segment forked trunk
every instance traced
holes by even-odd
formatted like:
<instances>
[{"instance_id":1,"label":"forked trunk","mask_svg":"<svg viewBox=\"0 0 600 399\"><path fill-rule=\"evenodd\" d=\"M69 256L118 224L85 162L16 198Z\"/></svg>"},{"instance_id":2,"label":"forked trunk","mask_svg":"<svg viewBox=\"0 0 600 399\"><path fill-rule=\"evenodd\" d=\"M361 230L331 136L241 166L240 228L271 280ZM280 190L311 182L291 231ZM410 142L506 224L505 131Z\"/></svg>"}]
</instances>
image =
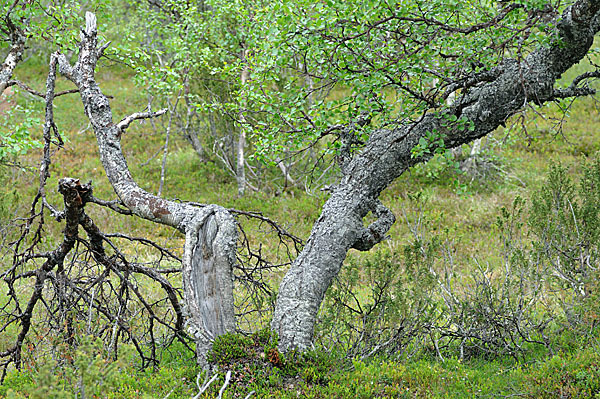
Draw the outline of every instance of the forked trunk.
<instances>
[{"instance_id":1,"label":"forked trunk","mask_svg":"<svg viewBox=\"0 0 600 399\"><path fill-rule=\"evenodd\" d=\"M233 302L233 266L236 260L237 227L233 216L225 209L216 205L200 207L164 200L145 191L136 184L131 175L121 149L120 139L126 127L135 119L152 117L158 114L135 114L114 125L109 102L94 80L94 67L104 48L97 48L96 18L92 13L86 13L86 27L81 35L82 41L78 62L72 67L63 55L57 54L60 72L77 85L87 114L96 135L101 159L108 178L116 193L125 205L136 215L149 220L174 227L186 234L183 262L184 296L188 331L196 338L198 362L206 366L206 355L212 341L216 337L235 328L235 316Z\"/></svg>"}]
</instances>

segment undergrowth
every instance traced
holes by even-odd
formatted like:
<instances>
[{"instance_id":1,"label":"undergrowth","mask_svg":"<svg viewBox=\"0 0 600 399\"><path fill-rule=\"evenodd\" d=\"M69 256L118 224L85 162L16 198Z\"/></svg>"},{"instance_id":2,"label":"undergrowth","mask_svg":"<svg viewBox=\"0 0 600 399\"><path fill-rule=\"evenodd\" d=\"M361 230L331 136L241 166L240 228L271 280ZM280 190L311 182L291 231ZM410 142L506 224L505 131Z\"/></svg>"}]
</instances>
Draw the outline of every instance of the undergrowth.
<instances>
[{"instance_id":1,"label":"undergrowth","mask_svg":"<svg viewBox=\"0 0 600 399\"><path fill-rule=\"evenodd\" d=\"M572 109L572 136L553 135L547 119L531 122L526 136L504 140L505 132L497 132L485 156L495 165L483 179L467 177L447 157L405 174L382 195L382 200L399 218L389 234L392 238L370 254L351 253L339 278L327 295L316 334L317 346L311 353L283 355L277 351L277 338L267 328L251 334L229 334L218 339L210 356L218 377L202 397L217 397L228 370L232 379L223 397L253 397L366 398L461 398L465 397L590 398L600 394L600 351L597 328L600 316L597 264L600 225L597 212L600 162L580 166L577 159L593 155L600 142L590 131L597 130L593 104L581 101ZM0 389L0 397L29 398L95 397L118 398L194 398L207 374L198 369L190 352L174 343L163 348L160 366L141 371L132 351L123 346L117 359L93 339L81 336L76 347L34 355L21 371L10 371ZM301 186L277 195L262 192L236 198L234 180L213 162L201 163L181 138L172 139L166 173L165 196L200 202L217 202L228 207L260 211L306 238L326 196L321 192L306 194ZM78 96L57 98L57 122L66 140L65 150L58 152L52 168L52 179L68 176L93 181L96 195L107 200L114 197L97 156L93 134L87 129L86 115L80 110ZM150 159L164 144L164 136L149 134L148 125L136 125L122 141L134 175L143 187L155 192L160 173L160 158ZM0 224L4 240L10 235L8 219L27 211L27 200L36 187L37 174L1 169ZM106 229L157 239L178 252L182 236L148 222L90 210ZM118 68L101 83L114 98L112 105L124 114L144 109L145 101ZM264 239L264 231L253 225L251 243L264 243L265 254L276 253L276 246ZM548 155L572 167L555 166L546 174ZM36 165L38 157L34 149L23 159L25 164ZM45 232L50 246L63 226ZM23 67L21 77L41 72ZM275 287L282 272L271 275ZM71 88L60 80L59 90ZM58 198L57 192L48 192L49 198ZM582 175L581 183L572 176Z\"/></svg>"}]
</instances>

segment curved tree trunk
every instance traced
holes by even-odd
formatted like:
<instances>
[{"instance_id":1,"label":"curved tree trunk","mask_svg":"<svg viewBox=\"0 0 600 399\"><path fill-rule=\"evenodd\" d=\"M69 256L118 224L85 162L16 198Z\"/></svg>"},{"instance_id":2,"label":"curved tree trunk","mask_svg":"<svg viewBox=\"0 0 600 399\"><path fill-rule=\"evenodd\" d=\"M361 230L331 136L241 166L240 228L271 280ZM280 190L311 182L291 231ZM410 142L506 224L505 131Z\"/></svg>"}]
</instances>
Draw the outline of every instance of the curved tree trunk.
<instances>
[{"instance_id":1,"label":"curved tree trunk","mask_svg":"<svg viewBox=\"0 0 600 399\"><path fill-rule=\"evenodd\" d=\"M538 49L520 62L509 60L498 66L481 79L481 83L462 95L443 112L471 124L473 130L461 130L459 126L449 126L441 113L431 112L415 123L372 134L362 151L351 159L343 169L344 176L324 206L321 215L315 224L305 247L284 278L279 291L272 327L279 335L280 349L284 351L295 349L303 350L310 347L318 309L329 285L340 269L349 249L367 250L382 240L393 221L393 216L377 200L381 192L407 169L426 158L412 156L412 150L428 132L438 132L443 140L446 148L453 148L489 134L530 101L539 104L558 98L586 95L594 92L589 88L573 86L566 89L554 89L554 85L564 72L586 55L600 26L599 18L600 0L580 0L564 12L558 24L558 39L550 46ZM363 218L371 209L380 218L369 227L363 227Z\"/></svg>"},{"instance_id":2,"label":"curved tree trunk","mask_svg":"<svg viewBox=\"0 0 600 399\"><path fill-rule=\"evenodd\" d=\"M64 55L58 53L59 71L78 87L85 110L96 135L101 160L109 180L119 198L136 215L149 220L174 227L185 233L186 237L183 260L184 294L188 319L187 323L188 331L196 338L198 362L206 365L206 354L212 340L217 336L234 329L235 321L233 302L233 275L232 270L236 257L237 228L233 216L224 208L214 205L199 207L164 200L147 192L138 186L131 175L121 149L120 138L126 127L135 119L154 116L158 114L138 114L130 116L118 124L114 123L108 99L101 91L94 78L94 67L106 46L98 47L96 21L94 14L86 12L86 27L81 34L81 48L77 63L72 67Z\"/></svg>"}]
</instances>

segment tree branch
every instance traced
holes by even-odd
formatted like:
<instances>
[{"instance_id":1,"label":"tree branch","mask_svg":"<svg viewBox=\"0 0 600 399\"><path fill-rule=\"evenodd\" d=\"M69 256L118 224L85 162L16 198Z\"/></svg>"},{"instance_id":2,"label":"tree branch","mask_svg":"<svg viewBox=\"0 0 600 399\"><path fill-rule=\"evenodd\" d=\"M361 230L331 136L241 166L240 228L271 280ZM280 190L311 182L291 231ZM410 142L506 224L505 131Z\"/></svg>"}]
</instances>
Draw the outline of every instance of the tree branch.
<instances>
[{"instance_id":1,"label":"tree branch","mask_svg":"<svg viewBox=\"0 0 600 399\"><path fill-rule=\"evenodd\" d=\"M42 294L48 273L56 267L62 268L62 264L66 256L74 247L78 234L79 219L83 211L84 202L81 199L81 190L85 191L85 188L80 185L78 180L72 179L61 179L59 182L59 192L63 195L65 207L65 215L66 225L63 234L63 241L56 249L48 254L48 258L42 266L34 272L36 279L33 292L24 311L19 317L21 329L17 336L15 345L10 349L1 355L5 357L10 355L17 368L21 366L21 352L24 341L31 327L31 321L34 309L40 299L42 299Z\"/></svg>"},{"instance_id":2,"label":"tree branch","mask_svg":"<svg viewBox=\"0 0 600 399\"><path fill-rule=\"evenodd\" d=\"M196 340L196 352L199 363L206 364L206 356L213 338L235 328L235 318L232 271L236 260L237 229L234 217L224 208L214 205L198 208L185 203L176 203L151 194L141 188L133 178L121 149L121 126L125 128L133 120L156 115L151 114L132 116L115 125L108 99L102 92L94 77L94 71L101 52L98 48L96 16L88 12L86 16L86 27L81 33L80 53L77 62L72 67L65 56L58 55L59 70L79 88L83 105L95 133L102 163L109 181L119 198L132 213L145 219L177 228L186 234L182 270L189 330Z\"/></svg>"},{"instance_id":3,"label":"tree branch","mask_svg":"<svg viewBox=\"0 0 600 399\"><path fill-rule=\"evenodd\" d=\"M510 60L498 66L497 77L464 92L453 105L439 111L432 109L426 110L418 121L411 123L400 120L393 129L381 129L372 133L364 147L348 162L342 178L323 207L321 214L313 226L311 234L304 248L282 281L273 318L272 327L280 335L279 347L283 352L295 349L303 350L310 347L318 309L327 289L341 268L348 251L351 247L368 248L385 230L393 218L386 216L374 227L374 234L363 228L362 219L372 208L382 191L413 165L427 161L428 155L415 156L413 151L421 139L433 134L437 139L428 147L431 154L440 146L452 148L487 135L530 102L540 104L554 99L554 86L562 74L585 57L593 43L595 34L600 28L600 0L578 0L564 11L556 26L558 31L549 44L542 45L520 61Z\"/></svg>"},{"instance_id":4,"label":"tree branch","mask_svg":"<svg viewBox=\"0 0 600 399\"><path fill-rule=\"evenodd\" d=\"M167 108L165 108L155 112L145 112L135 113L128 116L121 120L116 126L123 131L125 131L133 121L143 119L154 118L162 115L167 112Z\"/></svg>"},{"instance_id":5,"label":"tree branch","mask_svg":"<svg viewBox=\"0 0 600 399\"><path fill-rule=\"evenodd\" d=\"M38 97L45 98L45 94L38 91L30 87L24 83L20 81L16 80L11 80L7 82L6 87L10 87L16 85L27 92L33 95ZM68 94L78 93L80 91L77 89L71 89L69 90L62 91L54 94L54 98Z\"/></svg>"},{"instance_id":6,"label":"tree branch","mask_svg":"<svg viewBox=\"0 0 600 399\"><path fill-rule=\"evenodd\" d=\"M568 87L564 88L558 88L554 89L553 98L556 99L560 99L576 97L581 97L590 95L594 95L596 93L596 89L592 88L587 85L580 87L578 85L585 80L600 77L600 70L586 72L576 77Z\"/></svg>"},{"instance_id":7,"label":"tree branch","mask_svg":"<svg viewBox=\"0 0 600 399\"><path fill-rule=\"evenodd\" d=\"M352 247L360 251L367 251L369 250L386 238L386 234L395 222L395 216L389 209L382 204L380 200L375 200L370 212L378 219L365 228L360 231L356 240Z\"/></svg>"}]
</instances>

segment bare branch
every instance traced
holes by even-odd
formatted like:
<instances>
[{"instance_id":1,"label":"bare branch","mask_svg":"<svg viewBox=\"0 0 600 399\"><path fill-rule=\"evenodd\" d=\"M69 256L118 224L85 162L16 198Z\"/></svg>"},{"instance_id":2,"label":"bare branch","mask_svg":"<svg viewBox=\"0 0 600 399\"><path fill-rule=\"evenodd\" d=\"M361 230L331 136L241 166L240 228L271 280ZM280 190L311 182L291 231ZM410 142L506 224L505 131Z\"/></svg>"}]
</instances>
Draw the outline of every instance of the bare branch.
<instances>
[{"instance_id":1,"label":"bare branch","mask_svg":"<svg viewBox=\"0 0 600 399\"><path fill-rule=\"evenodd\" d=\"M119 200L105 201L95 197L95 196L91 195L89 201L90 202L106 207L121 214L126 215L133 215L133 213L130 209L126 208L122 201Z\"/></svg>"},{"instance_id":2,"label":"bare branch","mask_svg":"<svg viewBox=\"0 0 600 399\"><path fill-rule=\"evenodd\" d=\"M218 397L217 399L221 399L230 381L231 377L231 370L228 370L225 377L225 381L219 392Z\"/></svg>"},{"instance_id":3,"label":"bare branch","mask_svg":"<svg viewBox=\"0 0 600 399\"><path fill-rule=\"evenodd\" d=\"M16 80L9 80L6 87L10 87L16 85L27 92L33 95L38 97L45 98L46 96L45 94L38 91L30 87L24 83L20 81ZM66 90L54 94L54 97L57 97L69 94L77 93L80 91L77 89L69 89L71 90Z\"/></svg>"},{"instance_id":4,"label":"bare branch","mask_svg":"<svg viewBox=\"0 0 600 399\"><path fill-rule=\"evenodd\" d=\"M199 372L196 379L196 384L199 390L199 392L191 399L199 399L201 396L210 386L218 377L217 373L214 374L210 380L208 380L208 371L205 378L205 381L202 386L200 386L199 381L200 376L202 372Z\"/></svg>"},{"instance_id":5,"label":"bare branch","mask_svg":"<svg viewBox=\"0 0 600 399\"><path fill-rule=\"evenodd\" d=\"M558 88L554 89L553 97L556 99L560 99L576 97L580 97L592 95L596 94L596 89L590 87L586 84L582 87L577 86L587 79L600 78L600 70L596 70L594 71L590 71L577 76L568 87L564 88Z\"/></svg>"},{"instance_id":6,"label":"bare branch","mask_svg":"<svg viewBox=\"0 0 600 399\"><path fill-rule=\"evenodd\" d=\"M276 231L279 236L284 237L291 239L295 246L298 251L304 244L302 239L290 233L276 222L259 212L245 211L232 208L227 209L233 214L247 216L245 217L256 219L266 223L270 226Z\"/></svg>"},{"instance_id":7,"label":"bare branch","mask_svg":"<svg viewBox=\"0 0 600 399\"><path fill-rule=\"evenodd\" d=\"M32 319L36 305L42 298L42 294L48 274L52 270L56 267L62 268L62 264L66 256L74 247L78 233L79 219L83 212L83 203L79 194L81 189L85 189L75 179L61 179L59 183L59 191L63 194L64 198L66 221L66 226L63 233L63 241L55 250L50 253L46 261L35 273L36 280L33 293L31 295L25 310L18 318L21 328L17 336L14 346L3 354L4 357L10 356L10 360L14 362L17 368L21 366L21 350L26 337L32 325ZM5 368L8 364L9 363L5 363Z\"/></svg>"},{"instance_id":8,"label":"bare branch","mask_svg":"<svg viewBox=\"0 0 600 399\"><path fill-rule=\"evenodd\" d=\"M167 112L167 108L165 108L155 112L145 112L135 113L128 116L121 120L117 125L117 126L121 131L125 131L133 121L143 119L154 118L162 115Z\"/></svg>"},{"instance_id":9,"label":"bare branch","mask_svg":"<svg viewBox=\"0 0 600 399\"><path fill-rule=\"evenodd\" d=\"M131 241L135 241L143 243L142 244L151 246L170 257L179 262L181 262L181 259L170 251L160 246L151 240L139 237L131 237L121 233L115 233L111 234L107 234L103 237L112 238L122 238ZM173 269L173 271L180 271L180 269Z\"/></svg>"}]
</instances>

